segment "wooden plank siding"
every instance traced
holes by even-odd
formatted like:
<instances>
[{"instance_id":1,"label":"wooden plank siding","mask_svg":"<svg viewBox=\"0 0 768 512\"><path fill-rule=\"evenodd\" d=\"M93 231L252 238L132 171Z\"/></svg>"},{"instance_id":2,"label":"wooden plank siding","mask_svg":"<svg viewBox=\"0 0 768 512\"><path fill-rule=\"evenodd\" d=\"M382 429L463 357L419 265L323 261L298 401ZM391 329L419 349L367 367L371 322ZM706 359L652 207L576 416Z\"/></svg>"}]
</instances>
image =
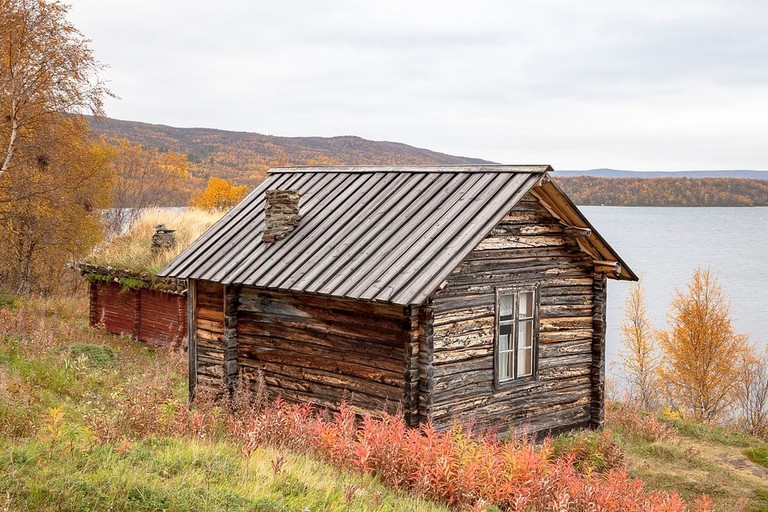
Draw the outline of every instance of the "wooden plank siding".
<instances>
[{"instance_id":1,"label":"wooden plank siding","mask_svg":"<svg viewBox=\"0 0 768 512\"><path fill-rule=\"evenodd\" d=\"M354 300L288 292L266 291L243 286L237 304L237 361L240 373L251 384L255 383L259 369L271 396L279 395L290 401L305 401L335 410L343 399L357 410L375 415L383 411L394 412L400 406L410 421L415 421L418 384L418 312L412 313L409 308Z\"/></svg>"},{"instance_id":2,"label":"wooden plank siding","mask_svg":"<svg viewBox=\"0 0 768 512\"><path fill-rule=\"evenodd\" d=\"M90 326L102 326L109 332L121 335L126 335L155 345L179 347L185 344L187 333L187 297L181 294L165 292L146 288L134 289L124 289L118 282L91 282L89 286L90 310Z\"/></svg>"},{"instance_id":3,"label":"wooden plank siding","mask_svg":"<svg viewBox=\"0 0 768 512\"><path fill-rule=\"evenodd\" d=\"M449 276L443 288L433 295L431 307L434 318L432 327L420 350L421 375L420 410L423 417L430 416L437 428L446 428L453 419L461 421L475 420L495 425L504 430L513 426L524 427L534 432L588 425L597 412L593 410L593 383L605 377L592 371L597 359L602 361L603 353L592 349L597 340L594 297L603 278L595 279L593 259L581 251L573 238L565 235L562 224L529 193L461 263ZM495 302L497 288L539 284L539 336L537 377L495 388L494 381Z\"/></svg>"}]
</instances>

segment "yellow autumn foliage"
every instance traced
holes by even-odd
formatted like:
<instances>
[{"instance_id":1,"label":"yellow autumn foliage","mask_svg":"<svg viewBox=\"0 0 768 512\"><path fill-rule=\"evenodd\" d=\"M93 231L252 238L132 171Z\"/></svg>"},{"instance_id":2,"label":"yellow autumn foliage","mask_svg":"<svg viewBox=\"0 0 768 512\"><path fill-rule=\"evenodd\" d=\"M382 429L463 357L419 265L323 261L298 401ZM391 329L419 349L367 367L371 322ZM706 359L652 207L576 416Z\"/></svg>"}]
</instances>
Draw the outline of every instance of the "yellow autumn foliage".
<instances>
[{"instance_id":1,"label":"yellow autumn foliage","mask_svg":"<svg viewBox=\"0 0 768 512\"><path fill-rule=\"evenodd\" d=\"M191 206L211 211L224 211L230 209L237 204L247 195L248 191L247 186L235 186L231 181L219 178L211 178L208 182L206 188L190 201Z\"/></svg>"},{"instance_id":2,"label":"yellow autumn foliage","mask_svg":"<svg viewBox=\"0 0 768 512\"><path fill-rule=\"evenodd\" d=\"M643 408L649 410L655 408L658 402L658 393L657 372L660 362L660 358L654 337L655 331L647 316L643 286L639 282L631 287L624 306L625 319L620 329L622 346L620 353L622 360L622 370L627 380L629 399L637 403Z\"/></svg>"},{"instance_id":3,"label":"yellow autumn foliage","mask_svg":"<svg viewBox=\"0 0 768 512\"><path fill-rule=\"evenodd\" d=\"M0 179L0 255L0 287L19 292L39 291L48 292L61 288L66 280L67 286L76 284L74 273L68 270L67 264L78 260L89 252L102 238L101 210L109 206L112 176L108 168L109 157L89 140L86 122L71 118L61 118L58 123L39 130L36 135L40 143L37 161L33 164L20 162Z\"/></svg>"},{"instance_id":4,"label":"yellow autumn foliage","mask_svg":"<svg viewBox=\"0 0 768 512\"><path fill-rule=\"evenodd\" d=\"M696 269L686 294L677 290L669 317L670 329L659 333L659 342L663 352L663 358L658 374L666 399L685 416L699 422L711 422L722 418L736 398L736 390L739 379L739 363L741 356L749 350L746 336L735 333L731 320L727 300L715 277L708 270Z\"/></svg>"}]
</instances>

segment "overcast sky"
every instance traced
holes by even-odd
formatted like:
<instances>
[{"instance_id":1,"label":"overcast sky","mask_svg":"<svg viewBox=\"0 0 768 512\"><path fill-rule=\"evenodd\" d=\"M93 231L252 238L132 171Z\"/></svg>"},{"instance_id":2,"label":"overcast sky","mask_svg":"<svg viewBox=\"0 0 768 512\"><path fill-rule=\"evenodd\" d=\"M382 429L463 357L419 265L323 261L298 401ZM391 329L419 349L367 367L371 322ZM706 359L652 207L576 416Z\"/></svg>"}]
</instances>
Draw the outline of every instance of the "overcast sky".
<instances>
[{"instance_id":1,"label":"overcast sky","mask_svg":"<svg viewBox=\"0 0 768 512\"><path fill-rule=\"evenodd\" d=\"M390 140L448 153L508 163L550 163L557 169L615 168L641 170L711 169L768 169L768 1L546 1L310 1L72 0L70 19L90 40L98 60L110 66L103 74L118 99L106 102L109 117L184 127L205 127L288 136L356 135L373 140Z\"/></svg>"}]
</instances>

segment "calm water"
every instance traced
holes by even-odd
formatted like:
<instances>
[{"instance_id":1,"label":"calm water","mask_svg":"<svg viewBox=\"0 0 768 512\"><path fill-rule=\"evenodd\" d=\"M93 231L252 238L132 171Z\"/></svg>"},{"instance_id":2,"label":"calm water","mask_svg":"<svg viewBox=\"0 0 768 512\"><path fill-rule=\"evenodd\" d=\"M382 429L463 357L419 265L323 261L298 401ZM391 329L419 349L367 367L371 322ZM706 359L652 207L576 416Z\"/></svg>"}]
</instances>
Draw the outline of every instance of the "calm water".
<instances>
[{"instance_id":1,"label":"calm water","mask_svg":"<svg viewBox=\"0 0 768 512\"><path fill-rule=\"evenodd\" d=\"M683 208L603 207L579 207L594 226L640 277L645 288L648 313L651 321L658 327L666 327L668 308L676 288L684 291L696 267L710 268L730 301L732 318L737 332L749 334L750 342L762 348L768 344L768 207L734 208ZM623 320L623 305L630 283L609 280L607 322L607 357L610 377L618 377L619 327Z\"/></svg>"}]
</instances>

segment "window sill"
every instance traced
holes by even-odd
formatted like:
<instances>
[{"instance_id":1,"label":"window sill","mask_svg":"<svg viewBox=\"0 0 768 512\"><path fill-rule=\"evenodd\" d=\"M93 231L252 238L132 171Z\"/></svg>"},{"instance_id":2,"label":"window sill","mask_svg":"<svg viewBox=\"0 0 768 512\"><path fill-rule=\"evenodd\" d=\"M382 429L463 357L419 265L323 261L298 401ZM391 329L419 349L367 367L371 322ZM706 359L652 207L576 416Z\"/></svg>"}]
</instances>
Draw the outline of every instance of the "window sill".
<instances>
[{"instance_id":1,"label":"window sill","mask_svg":"<svg viewBox=\"0 0 768 512\"><path fill-rule=\"evenodd\" d=\"M515 379L510 379L502 381L494 380L494 390L504 390L513 389L518 386L535 382L539 380L538 375L534 374L529 376L522 377Z\"/></svg>"}]
</instances>

